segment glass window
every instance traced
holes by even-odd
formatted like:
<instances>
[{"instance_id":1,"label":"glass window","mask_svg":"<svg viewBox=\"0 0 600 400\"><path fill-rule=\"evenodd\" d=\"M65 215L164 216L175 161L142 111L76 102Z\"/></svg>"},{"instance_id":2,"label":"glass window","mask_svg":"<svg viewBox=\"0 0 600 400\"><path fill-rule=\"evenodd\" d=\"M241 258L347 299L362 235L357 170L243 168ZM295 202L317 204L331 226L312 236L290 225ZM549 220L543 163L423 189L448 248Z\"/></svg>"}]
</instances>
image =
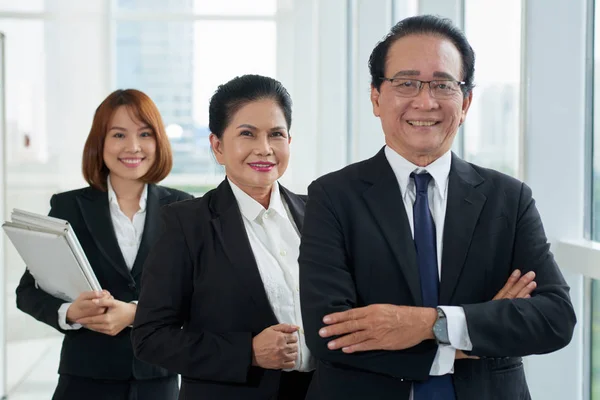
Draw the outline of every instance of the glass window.
<instances>
[{"instance_id":1,"label":"glass window","mask_svg":"<svg viewBox=\"0 0 600 400\"><path fill-rule=\"evenodd\" d=\"M113 0L116 11L138 11L183 13L192 12L198 15L235 15L254 16L258 15L265 16L269 15L274 16L277 8L277 0L222 0L218 1L212 0Z\"/></svg>"},{"instance_id":2,"label":"glass window","mask_svg":"<svg viewBox=\"0 0 600 400\"><path fill-rule=\"evenodd\" d=\"M593 180L592 199L592 220L591 231L593 240L600 241L600 117L600 48L600 12L600 6L596 3L594 19L595 23L594 32L594 91L593 96L594 100L593 121L593 161L592 176Z\"/></svg>"},{"instance_id":3,"label":"glass window","mask_svg":"<svg viewBox=\"0 0 600 400\"><path fill-rule=\"evenodd\" d=\"M44 34L48 23L35 19L0 19L0 31L4 37L4 59L0 60L3 64L5 75L0 85L4 87L5 123L5 152L1 157L6 173L6 188L3 215L7 215L14 207L40 213L47 213L49 197L57 190L52 184L54 172L56 168L46 135L47 126L46 109L46 45ZM54 329L37 321L16 308L15 289L25 269L25 265L14 247L5 240L3 259L5 276L3 281L6 305L5 312L6 336L7 348L12 348L17 343L28 340L56 337L57 333ZM6 365L22 365L22 356L7 351ZM20 377L23 372L20 368L11 368L8 375L10 384L11 378Z\"/></svg>"},{"instance_id":4,"label":"glass window","mask_svg":"<svg viewBox=\"0 0 600 400\"><path fill-rule=\"evenodd\" d=\"M115 83L118 88L137 88L147 93L156 103L163 117L174 153L174 167L165 184L200 194L219 183L223 177L222 168L215 162L209 146L208 113L209 99L219 85L238 75L253 73L276 76L276 29L274 21L221 21L217 20L189 22L139 21L120 21L116 23L116 48Z\"/></svg>"},{"instance_id":5,"label":"glass window","mask_svg":"<svg viewBox=\"0 0 600 400\"><path fill-rule=\"evenodd\" d=\"M592 213L591 234L593 240L600 241L600 117L600 71L599 67L600 53L600 8L595 1L594 28L594 91L593 96L594 100L593 121L593 157L592 180ZM591 340L591 361L590 365L591 385L591 400L600 400L600 281L596 280L592 280L592 305Z\"/></svg>"},{"instance_id":6,"label":"glass window","mask_svg":"<svg viewBox=\"0 0 600 400\"><path fill-rule=\"evenodd\" d=\"M466 159L482 166L492 168L514 176L519 172L520 100L521 36L521 0L465 0L465 28L466 34L476 54L475 85L472 103L464 127L464 155Z\"/></svg>"},{"instance_id":7,"label":"glass window","mask_svg":"<svg viewBox=\"0 0 600 400\"><path fill-rule=\"evenodd\" d=\"M8 173L20 171L26 165L30 167L36 164L46 164L49 158L46 134L46 90L45 69L44 22L39 20L6 20L0 20L0 31L5 36L6 122L6 146L7 168Z\"/></svg>"},{"instance_id":8,"label":"glass window","mask_svg":"<svg viewBox=\"0 0 600 400\"><path fill-rule=\"evenodd\" d=\"M46 129L45 106L45 67L44 22L40 20L22 20L0 19L0 31L4 36L4 59L5 81L0 84L5 85L6 129L5 142L6 194L6 211L16 207L36 212L47 213L48 197L42 198L45 194L42 189L38 190L40 179L36 180L34 176L49 167L45 133ZM22 261L12 246L6 246L6 283L7 293L13 293L24 269ZM9 329L7 333L7 341L18 339L22 333ZM20 326L9 317L8 326L13 328ZM15 318L22 319L19 314L14 313ZM30 329L33 324L26 324Z\"/></svg>"},{"instance_id":9,"label":"glass window","mask_svg":"<svg viewBox=\"0 0 600 400\"><path fill-rule=\"evenodd\" d=\"M591 388L590 400L600 400L600 281L596 280L592 280L592 286L591 307L592 311L591 334L591 349L590 376L591 381L590 390Z\"/></svg>"},{"instance_id":10,"label":"glass window","mask_svg":"<svg viewBox=\"0 0 600 400\"><path fill-rule=\"evenodd\" d=\"M0 12L43 12L45 8L44 5L46 0L17 0L19 1L11 0L0 0Z\"/></svg>"}]
</instances>

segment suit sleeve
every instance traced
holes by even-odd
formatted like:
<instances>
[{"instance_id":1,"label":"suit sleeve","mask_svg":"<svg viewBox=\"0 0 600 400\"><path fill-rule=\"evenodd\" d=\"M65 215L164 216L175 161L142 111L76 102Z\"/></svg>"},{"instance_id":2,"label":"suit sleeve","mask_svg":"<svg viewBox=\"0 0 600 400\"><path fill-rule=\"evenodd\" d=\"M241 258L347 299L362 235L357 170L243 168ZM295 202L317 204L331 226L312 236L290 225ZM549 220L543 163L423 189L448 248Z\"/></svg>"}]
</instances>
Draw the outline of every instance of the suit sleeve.
<instances>
[{"instance_id":1,"label":"suit sleeve","mask_svg":"<svg viewBox=\"0 0 600 400\"><path fill-rule=\"evenodd\" d=\"M512 262L513 268L518 268L525 272L531 270L536 273L537 288L530 299L497 300L479 304L463 305L470 338L473 345L472 355L487 357L526 356L533 354L543 354L555 351L565 346L570 342L576 322L576 316L569 297L569 289L554 259L547 241L540 216L536 208L530 188L522 184L519 203Z\"/></svg>"},{"instance_id":2,"label":"suit sleeve","mask_svg":"<svg viewBox=\"0 0 600 400\"><path fill-rule=\"evenodd\" d=\"M162 234L147 259L142 277L141 291L137 308L132 335L134 353L139 359L191 378L221 382L246 383L251 366L252 352L252 332L231 332L217 333L206 330L190 331L185 324L193 310L190 305L193 292L194 262L198 255L192 255L179 219L175 212L169 205L162 209L163 227ZM186 223L198 223L192 220ZM196 244L195 248L202 248Z\"/></svg>"},{"instance_id":3,"label":"suit sleeve","mask_svg":"<svg viewBox=\"0 0 600 400\"><path fill-rule=\"evenodd\" d=\"M321 361L395 377L413 380L425 380L429 375L437 348L433 341L426 341L415 347L401 351L373 351L361 353L345 354L340 350L332 351L327 348L327 343L332 338L324 339L318 335L318 330L324 326L322 319L325 315L357 307L357 296L351 264L345 245L344 233L328 195L318 180L309 185L308 201L306 210L299 257L301 305L306 341L313 355Z\"/></svg>"},{"instance_id":4,"label":"suit sleeve","mask_svg":"<svg viewBox=\"0 0 600 400\"><path fill-rule=\"evenodd\" d=\"M17 308L38 320L51 326L61 332L66 334L66 331L60 328L58 310L65 301L49 294L38 288L34 278L27 269L26 269L16 289L16 298ZM49 216L60 218L59 206L56 195L53 195L50 202L51 208Z\"/></svg>"}]
</instances>

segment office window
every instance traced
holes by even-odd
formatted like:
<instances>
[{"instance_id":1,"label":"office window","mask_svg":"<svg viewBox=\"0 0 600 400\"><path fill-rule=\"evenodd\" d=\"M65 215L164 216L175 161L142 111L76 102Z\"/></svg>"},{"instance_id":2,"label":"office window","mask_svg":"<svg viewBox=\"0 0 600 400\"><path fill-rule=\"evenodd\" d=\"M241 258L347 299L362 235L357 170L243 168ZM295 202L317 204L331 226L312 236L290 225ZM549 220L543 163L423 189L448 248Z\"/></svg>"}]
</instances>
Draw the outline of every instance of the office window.
<instances>
[{"instance_id":1,"label":"office window","mask_svg":"<svg viewBox=\"0 0 600 400\"><path fill-rule=\"evenodd\" d=\"M212 0L113 0L117 11L136 11L153 12L192 13L198 15L217 15L224 16L228 15L247 16L275 16L277 5L277 0L222 0L218 1Z\"/></svg>"},{"instance_id":2,"label":"office window","mask_svg":"<svg viewBox=\"0 0 600 400\"><path fill-rule=\"evenodd\" d=\"M595 2L594 29L594 85L593 96L594 100L593 121L593 139L592 193L592 216L591 231L593 240L600 241L600 3Z\"/></svg>"},{"instance_id":3,"label":"office window","mask_svg":"<svg viewBox=\"0 0 600 400\"><path fill-rule=\"evenodd\" d=\"M59 143L51 144L47 137L47 68L46 57L49 47L43 35L48 26L46 21L35 19L18 19L0 18L0 31L4 37L4 81L0 82L5 91L5 152L1 157L4 164L6 176L5 209L1 212L6 216L14 207L46 214L50 196L56 192L55 182L59 180L57 176ZM15 289L25 269L25 265L12 245L5 244L3 258L4 268L4 289L6 305L5 312L6 341L9 347L18 342L51 337L57 334L55 330L35 320L17 309L15 303ZM19 356L7 354L7 365L17 365Z\"/></svg>"},{"instance_id":4,"label":"office window","mask_svg":"<svg viewBox=\"0 0 600 400\"><path fill-rule=\"evenodd\" d=\"M521 0L465 0L465 28L466 34L476 54L475 85L473 101L464 126L464 155L466 159L482 166L496 169L516 177L519 172L519 163L521 60Z\"/></svg>"},{"instance_id":5,"label":"office window","mask_svg":"<svg viewBox=\"0 0 600 400\"><path fill-rule=\"evenodd\" d=\"M43 12L45 9L45 2L50 0L0 0L0 12Z\"/></svg>"},{"instance_id":6,"label":"office window","mask_svg":"<svg viewBox=\"0 0 600 400\"><path fill-rule=\"evenodd\" d=\"M593 119L593 139L592 180L591 235L593 240L600 241L600 25L600 10L599 3L595 2L594 25L594 83L593 96L594 100ZM592 312L591 335L591 366L590 370L591 378L591 400L600 400L600 281L592 280Z\"/></svg>"},{"instance_id":7,"label":"office window","mask_svg":"<svg viewBox=\"0 0 600 400\"><path fill-rule=\"evenodd\" d=\"M47 162L49 157L46 133L46 80L44 32L45 23L41 20L25 20L3 19L0 22L0 30L5 38L6 130L6 161L8 173L22 171L24 164L31 168L37 164L47 164L42 168L48 168Z\"/></svg>"},{"instance_id":8,"label":"office window","mask_svg":"<svg viewBox=\"0 0 600 400\"><path fill-rule=\"evenodd\" d=\"M590 400L600 400L600 281L596 280L592 280L591 311L592 309L591 336L591 341L590 345L591 349L590 373L591 385L590 384L591 391ZM600 238L596 237L596 241Z\"/></svg>"},{"instance_id":9,"label":"office window","mask_svg":"<svg viewBox=\"0 0 600 400\"><path fill-rule=\"evenodd\" d=\"M197 194L202 194L219 183L223 178L223 170L215 161L209 146L208 113L209 99L219 85L238 75L253 73L276 77L276 24L273 16L265 15L260 18L245 18L203 19L201 15L188 20L169 20L168 16L161 20L148 20L130 19L122 13L115 12L114 43L115 64L113 70L115 88L135 88L146 92L156 103L163 117L174 153L174 168L164 183ZM223 11L216 6L223 3L182 0L165 2L128 1L119 0L120 9L157 8L159 4L168 6L169 10L192 15L200 9L211 9L212 14ZM271 1L252 2L266 13ZM231 5L246 3L239 1L229 1ZM246 9L240 5L238 13Z\"/></svg>"}]
</instances>

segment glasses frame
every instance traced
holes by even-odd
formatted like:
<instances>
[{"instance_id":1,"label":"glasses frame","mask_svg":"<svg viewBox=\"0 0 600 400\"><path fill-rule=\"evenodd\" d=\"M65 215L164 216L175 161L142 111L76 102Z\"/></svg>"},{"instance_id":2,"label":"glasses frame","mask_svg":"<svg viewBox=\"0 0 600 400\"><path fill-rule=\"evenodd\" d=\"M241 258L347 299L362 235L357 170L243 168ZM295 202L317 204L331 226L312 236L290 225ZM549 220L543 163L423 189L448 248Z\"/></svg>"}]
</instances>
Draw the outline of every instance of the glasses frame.
<instances>
[{"instance_id":1,"label":"glasses frame","mask_svg":"<svg viewBox=\"0 0 600 400\"><path fill-rule=\"evenodd\" d=\"M417 92L412 96L400 95L403 97L410 98L417 97L421 92L425 84L427 84L429 93L431 97L435 98L440 99L440 98L433 95L431 88L431 82L453 82L458 84L460 89L467 83L465 82L452 79L439 79L427 81L402 77L388 78L384 77L380 77L381 81L389 81L393 88L397 88L398 86L393 86L394 80L405 80L410 81L419 82L419 86ZM463 92L463 90L458 90L456 93Z\"/></svg>"}]
</instances>

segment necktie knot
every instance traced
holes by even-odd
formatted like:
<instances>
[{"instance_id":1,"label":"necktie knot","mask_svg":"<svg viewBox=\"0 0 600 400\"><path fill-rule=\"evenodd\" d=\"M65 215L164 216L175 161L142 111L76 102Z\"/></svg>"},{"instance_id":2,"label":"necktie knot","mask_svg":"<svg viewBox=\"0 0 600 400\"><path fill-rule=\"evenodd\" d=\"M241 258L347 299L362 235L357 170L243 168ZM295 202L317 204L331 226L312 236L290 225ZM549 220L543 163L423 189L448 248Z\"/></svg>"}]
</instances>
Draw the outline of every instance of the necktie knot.
<instances>
[{"instance_id":1,"label":"necktie knot","mask_svg":"<svg viewBox=\"0 0 600 400\"><path fill-rule=\"evenodd\" d=\"M426 172L422 173L416 173L412 172L411 176L414 180L417 194L418 193L427 193L429 183L432 178L430 174Z\"/></svg>"}]
</instances>

